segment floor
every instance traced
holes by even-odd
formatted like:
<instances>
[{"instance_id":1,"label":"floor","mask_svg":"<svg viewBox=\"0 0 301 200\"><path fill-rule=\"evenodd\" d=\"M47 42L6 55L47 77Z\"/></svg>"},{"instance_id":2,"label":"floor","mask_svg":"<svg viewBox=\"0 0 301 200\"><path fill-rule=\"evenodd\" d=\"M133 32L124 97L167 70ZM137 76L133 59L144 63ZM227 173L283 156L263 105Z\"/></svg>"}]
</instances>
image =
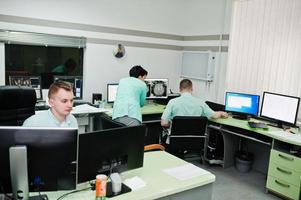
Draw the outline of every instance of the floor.
<instances>
[{"instance_id":1,"label":"floor","mask_svg":"<svg viewBox=\"0 0 301 200\"><path fill-rule=\"evenodd\" d=\"M218 165L209 165L207 164L203 165L199 163L201 162L192 161L192 163L201 167L211 172L216 176L216 180L214 184L213 191L213 196L212 200L277 200L282 199L272 194L265 192L266 175L255 171L254 169L249 172L245 173L238 172L235 167L232 167L225 169Z\"/></svg>"}]
</instances>

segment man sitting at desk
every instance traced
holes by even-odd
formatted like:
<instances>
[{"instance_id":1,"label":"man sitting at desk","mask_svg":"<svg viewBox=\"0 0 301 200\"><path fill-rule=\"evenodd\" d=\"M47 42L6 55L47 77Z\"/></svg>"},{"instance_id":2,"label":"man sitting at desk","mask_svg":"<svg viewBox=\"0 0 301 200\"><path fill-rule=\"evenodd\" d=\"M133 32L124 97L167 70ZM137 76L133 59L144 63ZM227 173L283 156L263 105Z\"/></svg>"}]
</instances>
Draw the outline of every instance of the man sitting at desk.
<instances>
[{"instance_id":1,"label":"man sitting at desk","mask_svg":"<svg viewBox=\"0 0 301 200\"><path fill-rule=\"evenodd\" d=\"M215 119L223 117L223 118L227 118L228 114L227 113L222 111L218 111L214 112L206 103L199 99L193 96L192 95L193 88L191 80L187 79L183 79L180 83L180 90L181 96L174 99L170 100L166 107L166 108L163 113L161 119L161 126L164 128L169 128L171 124L172 120L175 116L204 116L208 118L212 118ZM163 135L164 138L167 135ZM168 143L168 137L166 143Z\"/></svg>"},{"instance_id":2,"label":"man sitting at desk","mask_svg":"<svg viewBox=\"0 0 301 200\"><path fill-rule=\"evenodd\" d=\"M50 107L50 109L46 111L41 111L25 120L22 126L31 127L63 127L78 128L77 119L70 113L72 109L73 105L73 100L74 96L73 91L73 87L69 83L62 81L57 81L52 84L49 89L48 95Z\"/></svg>"}]
</instances>

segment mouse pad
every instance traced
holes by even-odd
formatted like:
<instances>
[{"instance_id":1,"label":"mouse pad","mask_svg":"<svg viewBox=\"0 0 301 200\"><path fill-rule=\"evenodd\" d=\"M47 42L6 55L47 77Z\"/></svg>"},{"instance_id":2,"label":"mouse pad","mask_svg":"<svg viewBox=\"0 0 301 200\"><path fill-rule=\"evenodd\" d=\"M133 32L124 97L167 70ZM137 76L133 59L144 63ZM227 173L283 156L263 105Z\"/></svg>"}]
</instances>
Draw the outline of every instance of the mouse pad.
<instances>
[{"instance_id":1,"label":"mouse pad","mask_svg":"<svg viewBox=\"0 0 301 200\"><path fill-rule=\"evenodd\" d=\"M112 183L110 182L107 183L106 197L112 197L126 193L131 191L131 188L130 188L126 185L122 183L122 185L121 192L117 194L114 194L112 190Z\"/></svg>"}]
</instances>

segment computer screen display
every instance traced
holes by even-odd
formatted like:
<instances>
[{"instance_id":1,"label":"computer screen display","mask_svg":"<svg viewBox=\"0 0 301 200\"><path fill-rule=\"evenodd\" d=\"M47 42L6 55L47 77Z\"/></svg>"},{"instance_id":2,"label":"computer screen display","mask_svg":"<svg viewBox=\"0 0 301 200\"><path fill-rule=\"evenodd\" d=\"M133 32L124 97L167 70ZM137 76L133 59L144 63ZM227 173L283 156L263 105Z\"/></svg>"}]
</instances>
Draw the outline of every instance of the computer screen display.
<instances>
[{"instance_id":1,"label":"computer screen display","mask_svg":"<svg viewBox=\"0 0 301 200\"><path fill-rule=\"evenodd\" d=\"M0 129L0 158L1 162L0 167L0 184L4 191L0 192L10 193L12 190L11 177L19 178L21 177L16 177L16 174L11 174L10 161L10 159L13 159L9 152L10 152L9 148L16 147L25 146L27 150L27 154L24 154L27 159L27 164L28 178L29 191L36 191L38 186L40 191L50 191L70 189L75 189L76 185L76 171L77 149L77 129L63 128L40 128L18 127L6 127L2 126ZM27 166L19 159L17 159L18 165L11 166L19 171L24 169L18 169L19 166ZM24 181L24 177L23 178L19 181ZM37 186L38 182L41 185Z\"/></svg>"},{"instance_id":2,"label":"computer screen display","mask_svg":"<svg viewBox=\"0 0 301 200\"><path fill-rule=\"evenodd\" d=\"M230 112L238 113L241 114L252 115L256 116L258 114L259 106L259 102L260 98L259 95L247 94L232 92L226 92L225 101L225 111Z\"/></svg>"},{"instance_id":3,"label":"computer screen display","mask_svg":"<svg viewBox=\"0 0 301 200\"><path fill-rule=\"evenodd\" d=\"M35 89L36 95L37 100L41 100L42 99L41 82L41 78L38 76L9 76L9 83L10 85L23 86L31 87L31 88Z\"/></svg>"},{"instance_id":4,"label":"computer screen display","mask_svg":"<svg viewBox=\"0 0 301 200\"><path fill-rule=\"evenodd\" d=\"M267 92L264 92L263 95L262 105L261 109L260 116L264 117L281 122L282 122L295 125L297 119L300 100L300 97L289 96L285 95Z\"/></svg>"},{"instance_id":5,"label":"computer screen display","mask_svg":"<svg viewBox=\"0 0 301 200\"><path fill-rule=\"evenodd\" d=\"M168 94L168 79L155 79L151 78L153 79L145 79L145 82L148 88L148 92L146 96L146 99L155 99L166 98L168 97L167 92Z\"/></svg>"},{"instance_id":6,"label":"computer screen display","mask_svg":"<svg viewBox=\"0 0 301 200\"><path fill-rule=\"evenodd\" d=\"M114 103L114 102L116 98L118 87L118 83L110 83L108 84L107 85L107 102L110 103Z\"/></svg>"},{"instance_id":7,"label":"computer screen display","mask_svg":"<svg viewBox=\"0 0 301 200\"><path fill-rule=\"evenodd\" d=\"M144 138L146 129L144 125L139 125L141 126L125 127L108 129L82 134L79 135L78 169L78 183L83 182L91 180L94 180L97 174L108 174L112 171L116 172L124 172L122 171L138 168L143 166L144 150Z\"/></svg>"}]
</instances>

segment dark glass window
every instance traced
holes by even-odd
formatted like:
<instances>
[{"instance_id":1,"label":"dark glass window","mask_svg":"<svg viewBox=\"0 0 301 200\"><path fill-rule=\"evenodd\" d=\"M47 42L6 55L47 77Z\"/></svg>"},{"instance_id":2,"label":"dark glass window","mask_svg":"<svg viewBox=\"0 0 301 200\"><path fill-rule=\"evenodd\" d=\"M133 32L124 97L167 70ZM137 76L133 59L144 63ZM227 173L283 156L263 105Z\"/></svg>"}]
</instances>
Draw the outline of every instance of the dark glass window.
<instances>
[{"instance_id":1,"label":"dark glass window","mask_svg":"<svg viewBox=\"0 0 301 200\"><path fill-rule=\"evenodd\" d=\"M9 85L9 76L41 76L42 88L47 90L49 86L53 81L53 76L57 75L66 76L72 76L83 77L83 48L63 47L52 47L27 45L13 44L5 44L5 74L6 85Z\"/></svg>"}]
</instances>

